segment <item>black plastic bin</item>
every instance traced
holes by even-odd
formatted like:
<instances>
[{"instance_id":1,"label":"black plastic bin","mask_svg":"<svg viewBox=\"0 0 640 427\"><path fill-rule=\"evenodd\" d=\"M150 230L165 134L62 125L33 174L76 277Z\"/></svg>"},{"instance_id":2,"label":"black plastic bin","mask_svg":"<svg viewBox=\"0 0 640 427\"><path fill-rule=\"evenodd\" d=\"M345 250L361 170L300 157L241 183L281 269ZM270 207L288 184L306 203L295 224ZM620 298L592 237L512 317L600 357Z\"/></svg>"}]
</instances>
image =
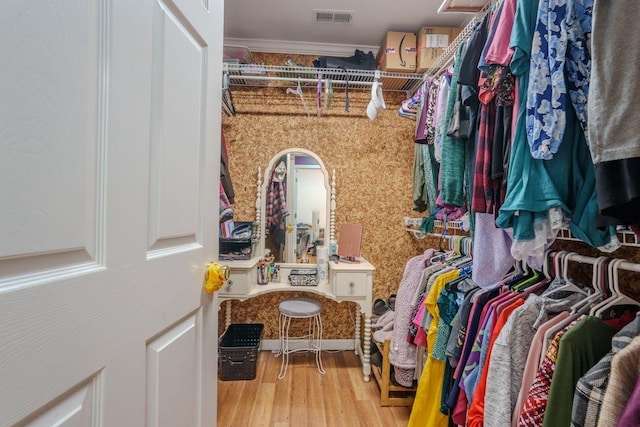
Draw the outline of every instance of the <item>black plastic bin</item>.
<instances>
[{"instance_id":1,"label":"black plastic bin","mask_svg":"<svg viewBox=\"0 0 640 427\"><path fill-rule=\"evenodd\" d=\"M262 324L231 324L224 333L219 342L218 353L219 359L218 368L219 379L224 381L245 380L253 380L256 376L258 354L264 325Z\"/></svg>"},{"instance_id":2,"label":"black plastic bin","mask_svg":"<svg viewBox=\"0 0 640 427\"><path fill-rule=\"evenodd\" d=\"M230 237L219 237L219 254L220 260L243 260L251 258L255 241L255 223L248 221L236 221L234 224L234 228Z\"/></svg>"}]
</instances>

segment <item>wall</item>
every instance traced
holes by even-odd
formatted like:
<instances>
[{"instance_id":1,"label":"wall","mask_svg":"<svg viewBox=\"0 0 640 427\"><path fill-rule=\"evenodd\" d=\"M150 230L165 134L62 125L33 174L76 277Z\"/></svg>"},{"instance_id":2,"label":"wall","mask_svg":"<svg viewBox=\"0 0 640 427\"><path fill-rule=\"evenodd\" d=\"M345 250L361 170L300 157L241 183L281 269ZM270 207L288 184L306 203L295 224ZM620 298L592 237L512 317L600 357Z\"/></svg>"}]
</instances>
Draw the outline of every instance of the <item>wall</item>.
<instances>
[{"instance_id":1,"label":"wall","mask_svg":"<svg viewBox=\"0 0 640 427\"><path fill-rule=\"evenodd\" d=\"M401 93L384 93L387 108L372 123L364 113L370 96L364 91L350 93L351 112L344 112L344 93L335 93L333 108L323 111L323 117L307 117L298 97L286 94L284 88L254 89L232 91L238 115L223 118L223 128L228 144L231 172L236 193L235 215L237 220L253 220L255 215L256 176L258 167L266 168L272 156L283 149L293 147L305 148L316 152L329 170L336 169L337 195L336 224L359 222L364 225L362 254L376 267L373 290L374 298L386 298L397 291L407 260L428 248L438 246L438 239L417 240L404 230L403 216L424 217L412 210L412 187L414 146L413 137L415 122L398 116L396 112L405 95ZM265 338L277 338L278 303L284 298L298 294L293 292L288 294L269 294L241 303L234 301L232 322L259 322L265 324ZM350 338L353 334L357 307L350 303L338 303L322 298L324 306L324 336L329 339ZM605 255L581 242L557 241L552 248L556 250L567 250L594 257ZM640 281L637 273L620 272L621 287L633 297L640 300ZM591 283L591 266L570 263L570 276L580 283ZM609 256L640 262L640 250L626 247L619 250ZM265 64L282 65L290 57L283 55L256 55L254 59ZM312 58L292 55L294 62L310 66ZM315 107L314 89L307 89L306 104ZM224 326L224 310L220 311L219 325Z\"/></svg>"},{"instance_id":2,"label":"wall","mask_svg":"<svg viewBox=\"0 0 640 427\"><path fill-rule=\"evenodd\" d=\"M388 92L384 94L387 107L373 122L367 118L365 111L370 95L368 91L350 91L350 112L344 112L345 93L336 91L332 107L319 118L314 115L307 117L299 99L294 95L287 95L283 88L243 88L232 90L237 116L223 118L223 129L228 145L231 173L237 200L233 208L237 220L253 220L255 215L256 176L259 165L264 170L273 156L281 150L292 147L309 149L318 155L329 170L336 169L336 224L356 222L364 225L362 254L377 268L374 275L374 298L385 298L397 290L407 260L427 248L425 241L417 241L404 230L403 216L416 216L412 209L412 187L414 147L413 136L415 121L398 116L397 110L406 94ZM233 301L233 322L265 322L265 338L277 337L277 305L286 296L280 294L263 296L241 303ZM324 299L325 338L347 338L353 335L353 326L356 310L355 304L347 303L340 304ZM281 66L290 57L282 55L255 55L254 61ZM315 109L314 89L305 89L307 105ZM295 62L309 66L314 58L293 56Z\"/></svg>"}]
</instances>

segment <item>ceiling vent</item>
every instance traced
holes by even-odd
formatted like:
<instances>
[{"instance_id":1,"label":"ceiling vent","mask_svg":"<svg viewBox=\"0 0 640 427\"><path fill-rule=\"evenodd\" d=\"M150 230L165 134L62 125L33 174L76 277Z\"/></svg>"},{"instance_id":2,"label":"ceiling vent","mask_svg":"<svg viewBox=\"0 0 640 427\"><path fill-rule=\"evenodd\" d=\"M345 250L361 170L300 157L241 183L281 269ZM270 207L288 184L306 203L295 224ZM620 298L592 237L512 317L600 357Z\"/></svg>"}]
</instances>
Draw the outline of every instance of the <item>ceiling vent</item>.
<instances>
[{"instance_id":1,"label":"ceiling vent","mask_svg":"<svg viewBox=\"0 0 640 427\"><path fill-rule=\"evenodd\" d=\"M330 23L351 24L353 20L354 11L348 11L326 10L317 10L313 10L316 22L325 23Z\"/></svg>"}]
</instances>

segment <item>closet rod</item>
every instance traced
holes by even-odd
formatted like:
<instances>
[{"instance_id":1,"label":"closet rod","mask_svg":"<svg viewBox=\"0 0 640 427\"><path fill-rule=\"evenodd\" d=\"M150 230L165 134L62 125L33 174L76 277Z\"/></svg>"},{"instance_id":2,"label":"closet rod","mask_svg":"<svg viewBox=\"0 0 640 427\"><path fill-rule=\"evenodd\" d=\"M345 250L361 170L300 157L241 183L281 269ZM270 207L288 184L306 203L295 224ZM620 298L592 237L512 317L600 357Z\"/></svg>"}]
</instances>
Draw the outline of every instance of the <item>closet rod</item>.
<instances>
[{"instance_id":1,"label":"closet rod","mask_svg":"<svg viewBox=\"0 0 640 427\"><path fill-rule=\"evenodd\" d=\"M238 75L229 75L229 78L233 80L255 80L278 81L282 81L308 83L317 83L319 79L290 77L292 78L285 77L269 76ZM368 86L372 86L374 82L356 81L349 81L349 83L360 86L364 85ZM340 80L330 80L336 84L344 82ZM327 82L331 79L322 78L323 83ZM382 86L382 81L378 83Z\"/></svg>"},{"instance_id":2,"label":"closet rod","mask_svg":"<svg viewBox=\"0 0 640 427\"><path fill-rule=\"evenodd\" d=\"M569 261L574 261L580 263L591 264L595 264L597 258L581 255L575 253L571 253L566 256ZM617 268L629 271L640 272L640 264L628 262L629 261L623 261L617 265Z\"/></svg>"},{"instance_id":3,"label":"closet rod","mask_svg":"<svg viewBox=\"0 0 640 427\"><path fill-rule=\"evenodd\" d=\"M491 9L493 1L488 1L485 5L467 24L460 33L449 45L441 55L436 60L432 66L423 74L423 82L430 78L439 76L444 72L453 61L458 48L462 42L468 40L476 26L481 22L484 17Z\"/></svg>"}]
</instances>

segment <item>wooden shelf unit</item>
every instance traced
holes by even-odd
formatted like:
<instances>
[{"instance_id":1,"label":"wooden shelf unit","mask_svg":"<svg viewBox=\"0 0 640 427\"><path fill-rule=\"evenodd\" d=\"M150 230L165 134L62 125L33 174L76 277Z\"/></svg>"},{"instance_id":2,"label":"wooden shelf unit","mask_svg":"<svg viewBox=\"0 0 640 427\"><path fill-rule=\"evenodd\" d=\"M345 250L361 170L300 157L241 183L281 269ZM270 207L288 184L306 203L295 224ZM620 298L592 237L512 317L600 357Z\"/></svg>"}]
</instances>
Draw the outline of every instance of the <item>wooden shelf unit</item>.
<instances>
[{"instance_id":1,"label":"wooden shelf unit","mask_svg":"<svg viewBox=\"0 0 640 427\"><path fill-rule=\"evenodd\" d=\"M390 340L386 340L382 343L374 342L378 348L382 355L382 368L372 364L371 367L372 371L381 391L380 400L380 405L384 407L389 406L412 406L416 389L395 385L391 381L391 367L389 359Z\"/></svg>"}]
</instances>

